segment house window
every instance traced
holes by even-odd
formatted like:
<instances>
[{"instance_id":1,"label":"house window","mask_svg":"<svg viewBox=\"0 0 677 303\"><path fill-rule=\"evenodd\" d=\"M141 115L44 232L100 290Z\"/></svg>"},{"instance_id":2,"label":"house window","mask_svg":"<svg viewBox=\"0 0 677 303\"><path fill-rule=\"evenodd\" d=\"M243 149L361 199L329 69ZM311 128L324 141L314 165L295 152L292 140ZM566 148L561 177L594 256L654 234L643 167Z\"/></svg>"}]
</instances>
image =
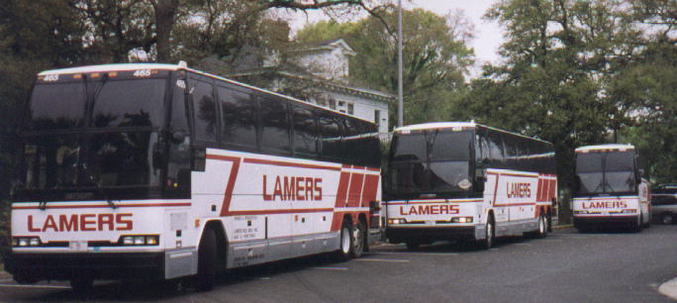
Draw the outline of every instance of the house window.
<instances>
[{"instance_id":1,"label":"house window","mask_svg":"<svg viewBox=\"0 0 677 303\"><path fill-rule=\"evenodd\" d=\"M352 103L348 103L348 111L347 109L348 114L352 114L350 115L354 114L354 105Z\"/></svg>"},{"instance_id":2,"label":"house window","mask_svg":"<svg viewBox=\"0 0 677 303\"><path fill-rule=\"evenodd\" d=\"M374 122L377 126L377 128L380 128L380 110L375 110L374 115Z\"/></svg>"}]
</instances>

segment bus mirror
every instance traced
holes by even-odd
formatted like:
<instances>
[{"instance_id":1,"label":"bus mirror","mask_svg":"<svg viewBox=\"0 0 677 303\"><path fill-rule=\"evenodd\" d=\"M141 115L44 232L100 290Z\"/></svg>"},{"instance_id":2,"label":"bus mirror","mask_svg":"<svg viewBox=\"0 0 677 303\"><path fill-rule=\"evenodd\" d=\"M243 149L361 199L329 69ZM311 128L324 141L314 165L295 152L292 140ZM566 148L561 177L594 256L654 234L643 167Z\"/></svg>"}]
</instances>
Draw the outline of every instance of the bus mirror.
<instances>
[{"instance_id":1,"label":"bus mirror","mask_svg":"<svg viewBox=\"0 0 677 303\"><path fill-rule=\"evenodd\" d=\"M644 169L640 169L638 170L639 174L640 177L644 177L645 176L645 172Z\"/></svg>"},{"instance_id":2,"label":"bus mirror","mask_svg":"<svg viewBox=\"0 0 677 303\"><path fill-rule=\"evenodd\" d=\"M191 152L192 156L191 161L191 167L192 171L205 171L206 161L206 152L205 148L193 147Z\"/></svg>"}]
</instances>

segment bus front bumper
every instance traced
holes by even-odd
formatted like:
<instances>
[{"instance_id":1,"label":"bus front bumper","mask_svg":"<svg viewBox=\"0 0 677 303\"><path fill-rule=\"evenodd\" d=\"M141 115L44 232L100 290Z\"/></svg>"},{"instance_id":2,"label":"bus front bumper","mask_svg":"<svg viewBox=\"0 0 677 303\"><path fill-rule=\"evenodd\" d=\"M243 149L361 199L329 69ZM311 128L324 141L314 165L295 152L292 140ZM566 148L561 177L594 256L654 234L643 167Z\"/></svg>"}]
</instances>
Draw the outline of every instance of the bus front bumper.
<instances>
[{"instance_id":1,"label":"bus front bumper","mask_svg":"<svg viewBox=\"0 0 677 303\"><path fill-rule=\"evenodd\" d=\"M32 283L43 280L67 280L84 276L94 279L143 279L156 280L164 278L165 253L160 252L152 253L31 253L10 253L5 256L5 269L14 276L15 280L21 283Z\"/></svg>"},{"instance_id":2,"label":"bus front bumper","mask_svg":"<svg viewBox=\"0 0 677 303\"><path fill-rule=\"evenodd\" d=\"M413 242L422 243L431 243L440 240L474 240L483 238L484 234L484 228L480 225L474 225L472 226L454 226L432 227L397 227L389 226L386 230L386 236L391 243Z\"/></svg>"},{"instance_id":3,"label":"bus front bumper","mask_svg":"<svg viewBox=\"0 0 677 303\"><path fill-rule=\"evenodd\" d=\"M638 223L638 215L626 215L624 216L574 216L573 221L575 227L597 226L612 225L632 225Z\"/></svg>"}]
</instances>

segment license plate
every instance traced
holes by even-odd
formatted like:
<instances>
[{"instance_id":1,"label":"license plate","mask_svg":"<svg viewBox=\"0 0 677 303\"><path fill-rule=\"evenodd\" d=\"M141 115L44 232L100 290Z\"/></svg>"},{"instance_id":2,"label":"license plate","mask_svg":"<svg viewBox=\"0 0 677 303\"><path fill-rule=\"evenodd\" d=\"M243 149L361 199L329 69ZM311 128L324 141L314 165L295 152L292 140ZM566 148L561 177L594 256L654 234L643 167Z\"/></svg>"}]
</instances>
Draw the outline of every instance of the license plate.
<instances>
[{"instance_id":1,"label":"license plate","mask_svg":"<svg viewBox=\"0 0 677 303\"><path fill-rule=\"evenodd\" d=\"M73 251L87 251L88 247L88 242L86 241L70 241L69 244L69 249Z\"/></svg>"}]
</instances>

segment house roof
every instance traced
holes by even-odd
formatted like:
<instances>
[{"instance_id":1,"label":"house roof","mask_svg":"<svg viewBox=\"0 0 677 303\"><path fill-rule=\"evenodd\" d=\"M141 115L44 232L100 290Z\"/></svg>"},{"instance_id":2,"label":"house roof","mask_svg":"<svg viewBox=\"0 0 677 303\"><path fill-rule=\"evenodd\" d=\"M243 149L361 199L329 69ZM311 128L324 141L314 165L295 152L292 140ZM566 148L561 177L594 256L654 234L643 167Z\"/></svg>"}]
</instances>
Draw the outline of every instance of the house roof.
<instances>
[{"instance_id":1,"label":"house roof","mask_svg":"<svg viewBox=\"0 0 677 303\"><path fill-rule=\"evenodd\" d=\"M228 76L235 78L260 75L269 74L274 74L283 77L299 81L310 82L316 87L320 87L332 91L361 96L385 102L393 102L396 98L394 95L384 92L372 89L336 82L315 77L310 74L276 70L271 68L263 68L265 69L260 69L231 74Z\"/></svg>"},{"instance_id":2,"label":"house roof","mask_svg":"<svg viewBox=\"0 0 677 303\"><path fill-rule=\"evenodd\" d=\"M302 45L298 48L290 50L290 52L307 52L314 51L331 50L337 48L343 48L346 54L352 56L356 55L356 53L343 38L337 38L339 39L328 40L317 42L310 43Z\"/></svg>"}]
</instances>

